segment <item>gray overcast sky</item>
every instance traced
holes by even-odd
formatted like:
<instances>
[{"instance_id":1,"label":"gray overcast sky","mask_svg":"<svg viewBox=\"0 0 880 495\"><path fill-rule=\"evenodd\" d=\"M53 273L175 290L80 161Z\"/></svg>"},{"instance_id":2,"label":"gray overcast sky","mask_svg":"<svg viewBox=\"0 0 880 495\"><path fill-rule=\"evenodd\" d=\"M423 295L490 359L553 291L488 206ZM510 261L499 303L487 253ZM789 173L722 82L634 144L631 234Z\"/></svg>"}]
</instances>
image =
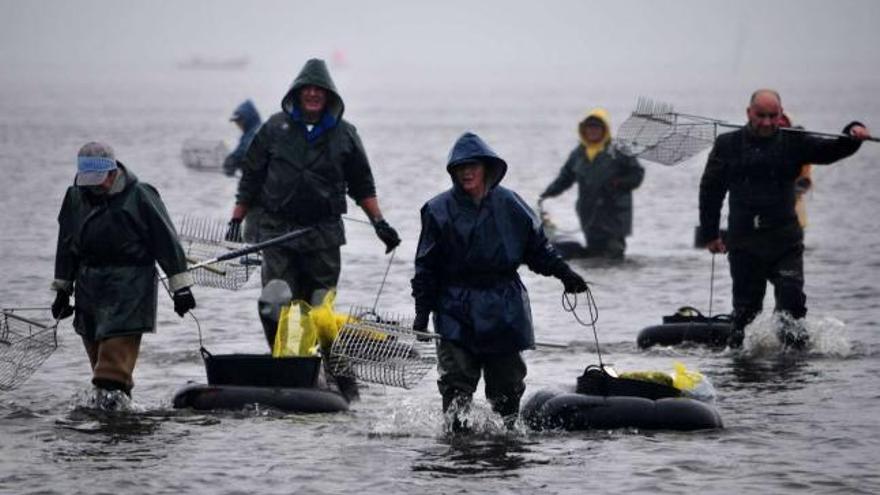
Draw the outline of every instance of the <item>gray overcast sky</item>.
<instances>
[{"instance_id":1,"label":"gray overcast sky","mask_svg":"<svg viewBox=\"0 0 880 495\"><path fill-rule=\"evenodd\" d=\"M877 78L880 43L880 2L847 0L833 2L812 0L723 2L717 1L480 1L476 0L412 1L142 1L87 0L83 1L0 0L0 64L4 70L62 74L108 67L134 72L169 67L195 56L217 58L249 56L254 70L280 70L290 75L308 56L329 56L335 50L343 51L349 64L376 69L401 68L395 77L423 78L438 72L462 74L535 73L558 71L660 70L686 77L690 74L743 75L778 70L795 77L816 77L818 72L857 71L859 77Z\"/></svg>"}]
</instances>

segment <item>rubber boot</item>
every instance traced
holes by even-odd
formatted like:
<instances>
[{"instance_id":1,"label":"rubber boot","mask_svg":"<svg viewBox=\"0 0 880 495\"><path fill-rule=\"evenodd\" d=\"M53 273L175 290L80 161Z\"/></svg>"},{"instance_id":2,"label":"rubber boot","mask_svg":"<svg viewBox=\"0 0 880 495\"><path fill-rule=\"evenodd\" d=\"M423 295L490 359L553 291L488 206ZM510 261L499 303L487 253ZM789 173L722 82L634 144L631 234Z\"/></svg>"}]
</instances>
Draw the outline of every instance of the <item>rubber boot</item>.
<instances>
[{"instance_id":1,"label":"rubber boot","mask_svg":"<svg viewBox=\"0 0 880 495\"><path fill-rule=\"evenodd\" d=\"M508 399L507 397L491 402L492 410L501 416L505 426L509 430L514 429L516 421L519 416L519 399Z\"/></svg>"},{"instance_id":2,"label":"rubber boot","mask_svg":"<svg viewBox=\"0 0 880 495\"><path fill-rule=\"evenodd\" d=\"M455 391L443 395L443 409L445 417L447 430L455 434L466 434L472 432L466 421L463 417L467 415L470 410L472 400L472 396L460 391Z\"/></svg>"},{"instance_id":3,"label":"rubber boot","mask_svg":"<svg viewBox=\"0 0 880 495\"><path fill-rule=\"evenodd\" d=\"M348 402L359 400L359 390L356 378L345 376L337 376L335 378L339 391Z\"/></svg>"},{"instance_id":4,"label":"rubber boot","mask_svg":"<svg viewBox=\"0 0 880 495\"><path fill-rule=\"evenodd\" d=\"M783 347L801 351L807 348L810 342L810 337L803 325L801 320L792 321L783 319L781 326L777 332L777 336Z\"/></svg>"},{"instance_id":5,"label":"rubber boot","mask_svg":"<svg viewBox=\"0 0 880 495\"><path fill-rule=\"evenodd\" d=\"M278 323L282 308L290 303L292 298L292 293L289 286L285 281L278 279L272 279L263 288L260 296L258 300L258 312L270 352L274 346Z\"/></svg>"},{"instance_id":6,"label":"rubber boot","mask_svg":"<svg viewBox=\"0 0 880 495\"><path fill-rule=\"evenodd\" d=\"M728 337L727 344L731 349L738 349L742 347L744 339L744 332L742 328L733 327Z\"/></svg>"},{"instance_id":7,"label":"rubber boot","mask_svg":"<svg viewBox=\"0 0 880 495\"><path fill-rule=\"evenodd\" d=\"M129 396L133 385L132 375L138 355L141 338L141 334L108 338L98 342L97 362L93 370L93 384L98 387L110 390L122 390Z\"/></svg>"},{"instance_id":8,"label":"rubber boot","mask_svg":"<svg viewBox=\"0 0 880 495\"><path fill-rule=\"evenodd\" d=\"M98 355L98 343L94 341L86 339L85 337L82 337L82 341L86 352L90 362L90 368L93 372L97 363Z\"/></svg>"}]
</instances>

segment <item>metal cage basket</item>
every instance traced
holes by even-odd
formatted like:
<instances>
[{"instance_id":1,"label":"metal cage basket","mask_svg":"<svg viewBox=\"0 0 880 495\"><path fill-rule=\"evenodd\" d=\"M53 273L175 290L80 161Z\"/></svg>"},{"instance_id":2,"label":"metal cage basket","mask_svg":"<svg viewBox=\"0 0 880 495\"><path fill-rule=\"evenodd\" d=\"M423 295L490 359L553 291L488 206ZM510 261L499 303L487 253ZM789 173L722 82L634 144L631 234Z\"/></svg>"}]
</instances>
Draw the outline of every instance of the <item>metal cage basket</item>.
<instances>
[{"instance_id":1,"label":"metal cage basket","mask_svg":"<svg viewBox=\"0 0 880 495\"><path fill-rule=\"evenodd\" d=\"M243 248L247 244L225 240L228 224L222 220L189 216L184 216L178 223L178 235L188 262L193 264L206 260ZM222 261L192 270L194 282L200 286L219 288L230 290L238 290L246 284L252 274L259 269L261 262L260 254L250 254L231 260Z\"/></svg>"},{"instance_id":2,"label":"metal cage basket","mask_svg":"<svg viewBox=\"0 0 880 495\"><path fill-rule=\"evenodd\" d=\"M436 349L433 339L419 340L412 328L412 320L401 315L387 314L378 314L371 309L356 306L351 309L348 320L342 327L330 350L327 361L329 370L333 375L353 377L363 381L408 389L414 387L437 362Z\"/></svg>"},{"instance_id":3,"label":"metal cage basket","mask_svg":"<svg viewBox=\"0 0 880 495\"><path fill-rule=\"evenodd\" d=\"M48 308L10 308L1 310L0 318L0 390L6 391L14 389L26 381L57 348L57 321L53 319Z\"/></svg>"},{"instance_id":4,"label":"metal cage basket","mask_svg":"<svg viewBox=\"0 0 880 495\"><path fill-rule=\"evenodd\" d=\"M184 140L181 151L181 159L186 167L199 170L220 170L229 151L225 143L220 140L214 140L194 138Z\"/></svg>"}]
</instances>

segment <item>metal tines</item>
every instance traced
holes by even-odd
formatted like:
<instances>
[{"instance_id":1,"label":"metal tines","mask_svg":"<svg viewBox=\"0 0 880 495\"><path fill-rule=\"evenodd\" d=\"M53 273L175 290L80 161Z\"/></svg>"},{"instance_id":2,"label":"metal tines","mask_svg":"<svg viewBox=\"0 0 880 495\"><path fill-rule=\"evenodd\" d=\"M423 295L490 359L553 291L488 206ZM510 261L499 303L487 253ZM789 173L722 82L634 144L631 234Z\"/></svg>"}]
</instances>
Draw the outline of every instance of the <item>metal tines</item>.
<instances>
[{"instance_id":1,"label":"metal tines","mask_svg":"<svg viewBox=\"0 0 880 495\"><path fill-rule=\"evenodd\" d=\"M57 348L57 321L53 319L49 308L9 308L0 310L0 368L0 390L6 391L14 389L26 381Z\"/></svg>"},{"instance_id":2,"label":"metal tines","mask_svg":"<svg viewBox=\"0 0 880 495\"><path fill-rule=\"evenodd\" d=\"M332 374L353 377L367 382L408 389L414 387L437 362L435 345L432 339L418 340L416 334L412 329L412 320L401 315L389 314L379 314L368 308L355 306L351 309L348 320L340 330L332 345L327 361L329 370Z\"/></svg>"},{"instance_id":3,"label":"metal tines","mask_svg":"<svg viewBox=\"0 0 880 495\"><path fill-rule=\"evenodd\" d=\"M635 111L621 125L614 140L618 147L641 158L666 165L674 165L690 158L713 144L717 133L718 121L702 117L674 112L671 104L654 101L640 96Z\"/></svg>"},{"instance_id":4,"label":"metal tines","mask_svg":"<svg viewBox=\"0 0 880 495\"><path fill-rule=\"evenodd\" d=\"M247 246L243 243L224 240L229 225L223 220L191 216L184 216L177 224L179 238L188 262L193 264L210 259ZM260 254L249 254L236 259L218 262L192 271L194 281L197 285L232 290L237 290L244 286L253 272L259 269L261 262Z\"/></svg>"},{"instance_id":5,"label":"metal tines","mask_svg":"<svg viewBox=\"0 0 880 495\"><path fill-rule=\"evenodd\" d=\"M184 165L190 168L201 170L220 170L225 159L229 152L228 148L224 142L220 140L211 140L205 139L191 138L184 141L181 150L181 157Z\"/></svg>"}]
</instances>

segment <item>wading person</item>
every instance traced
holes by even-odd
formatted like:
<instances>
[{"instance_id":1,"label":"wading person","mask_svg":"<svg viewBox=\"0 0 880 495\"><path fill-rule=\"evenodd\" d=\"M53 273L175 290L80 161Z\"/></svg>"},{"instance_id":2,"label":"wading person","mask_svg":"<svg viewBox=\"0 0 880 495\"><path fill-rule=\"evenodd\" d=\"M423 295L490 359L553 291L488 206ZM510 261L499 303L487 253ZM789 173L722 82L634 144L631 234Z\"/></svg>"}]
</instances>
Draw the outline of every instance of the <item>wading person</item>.
<instances>
[{"instance_id":1,"label":"wading person","mask_svg":"<svg viewBox=\"0 0 880 495\"><path fill-rule=\"evenodd\" d=\"M468 408L482 373L485 380L485 393L494 411L501 415L508 426L512 426L518 414L520 400L525 388L526 366L520 352L533 347L533 328L527 291L516 271L523 263L536 273L561 278L566 292L584 292L588 285L560 257L550 245L536 216L516 193L499 185L507 170L507 164L476 135L468 132L459 138L450 151L447 167L453 187L429 200L421 210L422 227L415 262L415 274L412 283L416 312L414 330L426 331L430 313L434 314L434 331L443 338L437 343L439 379L438 383L444 410L454 430L463 427L459 416Z\"/></svg>"},{"instance_id":2,"label":"wading person","mask_svg":"<svg viewBox=\"0 0 880 495\"><path fill-rule=\"evenodd\" d=\"M625 238L631 234L633 209L632 191L641 185L644 175L644 170L635 157L623 153L612 145L610 123L607 112L603 109L594 109L578 124L578 135L580 142L572 151L556 177L540 196L540 201L561 194L577 181L578 188L577 212L587 245L584 255L623 259L626 247Z\"/></svg>"},{"instance_id":3,"label":"wading person","mask_svg":"<svg viewBox=\"0 0 880 495\"><path fill-rule=\"evenodd\" d=\"M783 109L778 92L765 89L754 92L747 110L748 123L744 128L719 136L709 156L700 184L699 202L701 235L708 240L707 249L713 253L728 253L732 281L733 327L729 340L730 347L741 347L744 337L744 329L761 310L767 282L773 283L777 311L788 316L791 321L781 326L778 336L785 345L803 348L809 341L801 320L807 313L803 268L803 232L795 211L796 181L804 163L829 164L856 153L863 139L870 137L868 130L858 122L849 123L842 132L850 137L830 139L804 133L780 131L779 124ZM720 213L725 196L729 193L728 233L725 242L719 236Z\"/></svg>"},{"instance_id":4,"label":"wading person","mask_svg":"<svg viewBox=\"0 0 880 495\"><path fill-rule=\"evenodd\" d=\"M104 390L120 390L130 396L133 385L132 375L138 355L142 333L155 331L158 288L156 262L168 277L168 285L173 294L174 309L181 317L197 305L190 290L192 282L176 232L157 191L151 186L138 180L132 172L116 160L112 148L105 144L93 142L83 146L78 153L78 170L74 185L68 188L58 217L59 231L52 288L57 294L51 310L55 319L74 315L73 327L82 338L93 372L92 384ZM70 306L70 295L75 297L74 307Z\"/></svg>"},{"instance_id":5,"label":"wading person","mask_svg":"<svg viewBox=\"0 0 880 495\"><path fill-rule=\"evenodd\" d=\"M248 149L262 122L260 115L251 100L246 100L235 109L230 119L242 131L242 135L237 146L225 159L223 165L224 173L228 176L234 176L237 171L242 169L242 163ZM255 243L262 240L258 231L260 214L262 210L261 206L256 205L249 209L242 223L241 235L244 242Z\"/></svg>"},{"instance_id":6,"label":"wading person","mask_svg":"<svg viewBox=\"0 0 880 495\"><path fill-rule=\"evenodd\" d=\"M282 111L272 116L257 132L244 158L235 206L227 238L236 238L242 220L252 207L263 208L259 226L260 236L264 239L276 237L296 229L310 227L309 232L282 245L265 249L262 254L262 285L276 278L287 282L295 299L303 300L314 306L320 304L328 291L336 286L340 273L340 246L345 243L342 215L346 212L346 192L363 210L373 224L376 234L390 252L401 242L397 233L382 216L368 159L355 127L342 118L344 105L323 60L313 59L307 62L282 100ZM274 341L274 332L267 337L270 349Z\"/></svg>"},{"instance_id":7,"label":"wading person","mask_svg":"<svg viewBox=\"0 0 880 495\"><path fill-rule=\"evenodd\" d=\"M234 111L230 119L242 132L240 139L237 146L225 159L223 165L223 171L227 176L231 176L235 175L236 171L242 169L242 161L250 144L254 137L262 122L259 113L251 100L246 100L239 105Z\"/></svg>"}]
</instances>

